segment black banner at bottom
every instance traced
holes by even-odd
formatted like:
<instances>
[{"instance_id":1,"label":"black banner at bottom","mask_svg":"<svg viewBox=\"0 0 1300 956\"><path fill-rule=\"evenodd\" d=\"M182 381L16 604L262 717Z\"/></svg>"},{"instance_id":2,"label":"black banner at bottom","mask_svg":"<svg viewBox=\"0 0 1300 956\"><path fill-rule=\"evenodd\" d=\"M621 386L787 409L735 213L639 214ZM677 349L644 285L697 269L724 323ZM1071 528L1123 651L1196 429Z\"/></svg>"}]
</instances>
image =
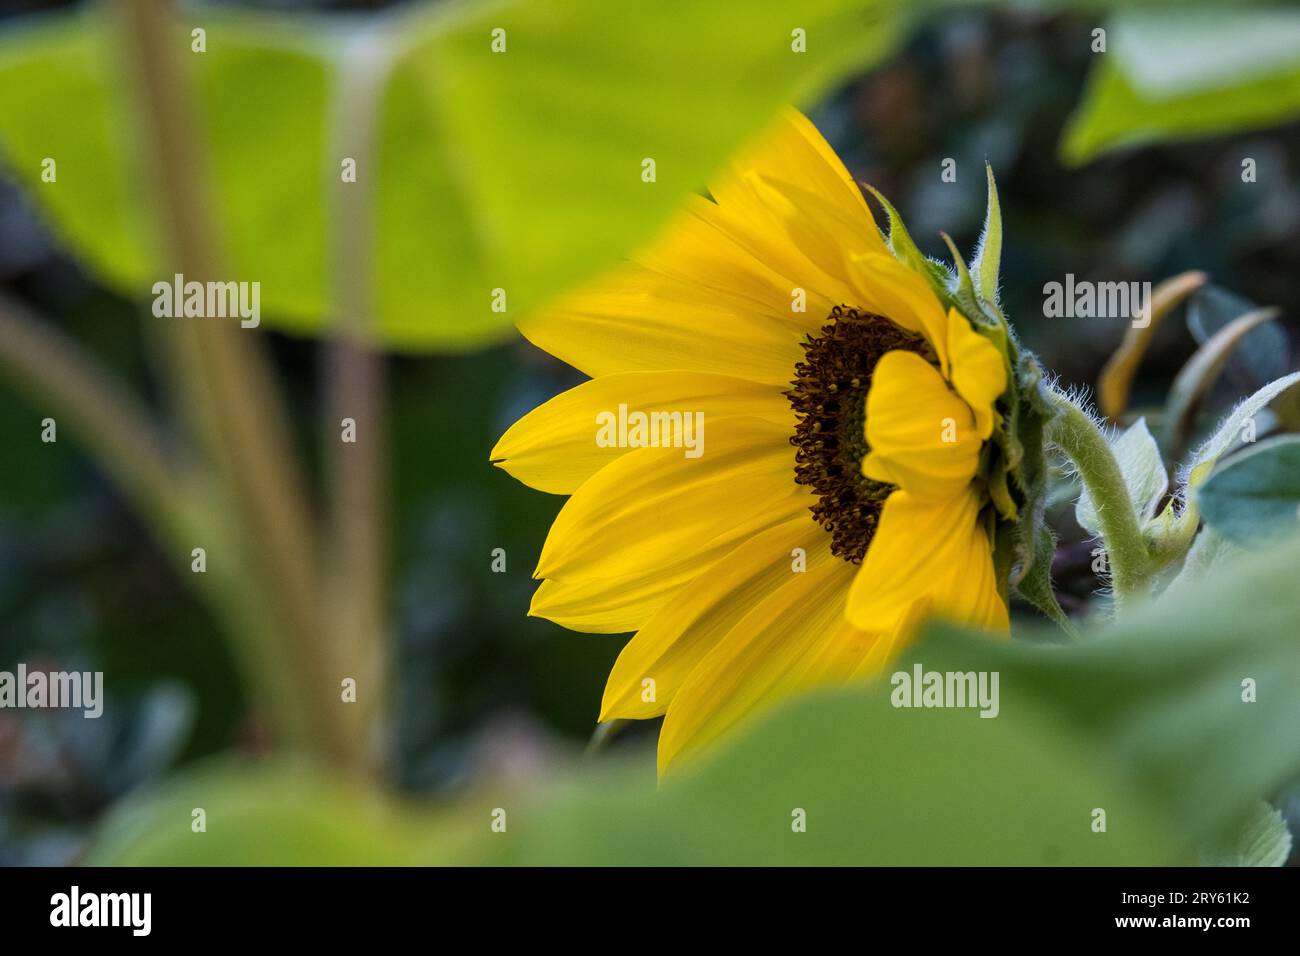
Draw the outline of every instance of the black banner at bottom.
<instances>
[{"instance_id":1,"label":"black banner at bottom","mask_svg":"<svg viewBox=\"0 0 1300 956\"><path fill-rule=\"evenodd\" d=\"M632 935L659 935L686 924L716 927L730 938L767 934L779 922L820 935L829 927L851 927L855 933L923 931L924 940L965 939L1033 940L1047 933L1066 938L1104 936L1182 939L1193 934L1227 942L1256 931L1280 933L1291 924L1300 881L1299 869L827 869L562 870L420 869L82 869L0 869L0 917L7 942L76 935L79 942L157 940L210 944L251 940L334 943L400 939L416 933L470 935L494 942L511 933L571 936L576 943L601 924Z\"/></svg>"}]
</instances>

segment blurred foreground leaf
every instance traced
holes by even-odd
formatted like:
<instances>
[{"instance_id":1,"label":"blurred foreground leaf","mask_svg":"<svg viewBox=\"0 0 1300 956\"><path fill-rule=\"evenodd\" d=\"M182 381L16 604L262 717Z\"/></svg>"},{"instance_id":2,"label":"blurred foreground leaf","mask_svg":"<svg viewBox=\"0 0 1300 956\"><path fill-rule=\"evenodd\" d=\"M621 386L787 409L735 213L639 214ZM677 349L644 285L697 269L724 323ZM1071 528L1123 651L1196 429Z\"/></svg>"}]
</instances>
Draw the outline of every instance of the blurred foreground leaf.
<instances>
[{"instance_id":1,"label":"blurred foreground leaf","mask_svg":"<svg viewBox=\"0 0 1300 956\"><path fill-rule=\"evenodd\" d=\"M129 799L117 806L86 861L91 865L321 865L397 865L420 862L418 846L410 841L419 832L397 809L378 795L323 774L309 765L285 761L262 765L219 761L163 783L142 800ZM204 811L206 832L193 832L196 809Z\"/></svg>"},{"instance_id":2,"label":"blurred foreground leaf","mask_svg":"<svg viewBox=\"0 0 1300 956\"><path fill-rule=\"evenodd\" d=\"M302 769L218 767L122 810L110 820L90 862L97 864L368 864L677 865L1043 863L1122 864L1183 859L1152 804L1096 766L1077 740L1026 704L1013 716L983 721L974 711L893 709L880 686L875 690L806 699L758 727L715 761L656 790L647 766L618 766L577 773L530 794L489 785L446 814L404 812ZM200 805L209 813L206 834L189 832L190 810ZM1090 831L1092 807L1107 809L1109 833ZM506 832L491 832L492 813L505 809ZM791 829L800 811L807 819L806 833Z\"/></svg>"},{"instance_id":3,"label":"blurred foreground leaf","mask_svg":"<svg viewBox=\"0 0 1300 956\"><path fill-rule=\"evenodd\" d=\"M340 271L364 270L378 335L386 345L412 350L468 348L501 337L520 313L599 271L651 237L662 220L785 102L806 102L850 71L872 64L891 50L903 27L896 0L808 0L793 18L784 3L768 0L738 5L671 0L613 8L599 0L511 0L501 3L424 5L371 19L292 19L250 11L182 10L175 42L188 52L192 25L206 29L206 52L186 55L214 186L230 279L260 282L265 320L300 333L314 333L333 320L332 285ZM104 6L8 31L0 40L0 145L9 166L72 249L123 294L143 301L163 276L152 221L150 168L139 154L127 73ZM373 207L369 223L341 221L339 198L343 189L369 190ZM371 231L369 262L339 261L338 235L357 228ZM344 159L357 160L356 183L341 182ZM57 161L57 181L41 181L44 158ZM369 96L350 115L339 102ZM802 31L807 52L795 52L794 27ZM505 310L493 311L495 289L504 290ZM646 159L655 161L654 181L642 180ZM497 29L505 51L493 52Z\"/></svg>"},{"instance_id":4,"label":"blurred foreground leaf","mask_svg":"<svg viewBox=\"0 0 1300 956\"><path fill-rule=\"evenodd\" d=\"M1001 712L984 720L973 710L895 709L886 683L800 700L759 723L716 755L655 790L649 762L563 775L537 792L487 785L443 812L399 809L298 771L221 768L124 807L108 822L93 863L336 862L576 864L937 863L1187 863L1195 857L1189 847L1224 845L1240 832L1258 803L1300 772L1300 603L1292 584L1300 543L1294 541L1217 569L1177 599L1149 606L1071 646L996 641L943 629L905 654L897 669L998 671ZM190 807L208 807L208 833L189 832ZM506 833L489 830L496 807L507 812ZM1093 812L1106 811L1106 833L1092 832ZM807 831L791 830L798 810L806 813ZM1253 680L1256 700L1243 701L1245 679Z\"/></svg>"},{"instance_id":5,"label":"blurred foreground leaf","mask_svg":"<svg viewBox=\"0 0 1300 956\"><path fill-rule=\"evenodd\" d=\"M1173 16L1167 8L1121 13L1107 27L1108 49L1098 55L1083 99L1062 137L1061 152L1065 161L1076 166L1120 147L1226 133L1278 124L1300 114L1300 10L1236 7L1216 9L1181 9Z\"/></svg>"}]
</instances>

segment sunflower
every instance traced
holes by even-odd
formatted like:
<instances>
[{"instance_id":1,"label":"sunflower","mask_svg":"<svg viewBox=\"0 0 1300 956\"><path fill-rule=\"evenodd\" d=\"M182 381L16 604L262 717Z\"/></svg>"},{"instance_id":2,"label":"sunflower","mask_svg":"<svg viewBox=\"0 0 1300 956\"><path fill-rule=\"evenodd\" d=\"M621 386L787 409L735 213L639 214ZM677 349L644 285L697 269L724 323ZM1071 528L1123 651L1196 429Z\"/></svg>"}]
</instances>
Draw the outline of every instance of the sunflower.
<instances>
[{"instance_id":1,"label":"sunflower","mask_svg":"<svg viewBox=\"0 0 1300 956\"><path fill-rule=\"evenodd\" d=\"M929 279L890 252L856 183L809 120L788 110L774 127L728 165L705 196L694 197L658 240L611 276L520 323L530 341L591 377L518 420L491 452L494 462L528 486L569 497L554 522L538 560L532 614L585 633L635 633L612 666L599 720L665 717L658 743L661 772L759 711L803 689L869 677L880 672L926 617L937 616L1003 633L1009 626L989 538L994 520L980 462L1001 419L996 404L1008 384L1003 354L958 311L944 306ZM699 420L695 454L676 440L694 415ZM617 417L619 441L595 440L599 427Z\"/></svg>"}]
</instances>

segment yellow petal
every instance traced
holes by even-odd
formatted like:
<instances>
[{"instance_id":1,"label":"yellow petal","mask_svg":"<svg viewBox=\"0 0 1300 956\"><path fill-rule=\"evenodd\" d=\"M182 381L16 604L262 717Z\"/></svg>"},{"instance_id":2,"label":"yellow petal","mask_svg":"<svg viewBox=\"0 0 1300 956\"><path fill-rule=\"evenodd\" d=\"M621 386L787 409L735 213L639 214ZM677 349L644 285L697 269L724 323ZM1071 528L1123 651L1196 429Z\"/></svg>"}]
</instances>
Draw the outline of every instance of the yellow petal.
<instances>
[{"instance_id":1,"label":"yellow petal","mask_svg":"<svg viewBox=\"0 0 1300 956\"><path fill-rule=\"evenodd\" d=\"M809 686L867 680L879 676L905 646L913 640L925 619L930 616L931 606L928 597L912 603L891 630L884 632L864 630L855 626L845 616L837 623L809 654L803 683Z\"/></svg>"},{"instance_id":2,"label":"yellow petal","mask_svg":"<svg viewBox=\"0 0 1300 956\"><path fill-rule=\"evenodd\" d=\"M889 649L892 643L890 634L856 628L842 615L809 652L800 680L800 686L806 688L837 685L852 680L865 680L877 675L889 658Z\"/></svg>"},{"instance_id":3,"label":"yellow petal","mask_svg":"<svg viewBox=\"0 0 1300 956\"><path fill-rule=\"evenodd\" d=\"M864 656L853 672L853 679L878 676L915 637L924 621L932 612L932 601L926 596L914 602L904 610L891 630L873 644L868 654ZM846 618L843 627L854 627Z\"/></svg>"},{"instance_id":4,"label":"yellow petal","mask_svg":"<svg viewBox=\"0 0 1300 956\"><path fill-rule=\"evenodd\" d=\"M600 719L640 719L663 714L684 680L730 629L769 594L801 572L795 570L794 550L802 547L804 556L825 548L826 531L817 526L808 513L775 526L747 540L680 590L626 645L612 668L604 693ZM647 695L646 680L652 681L653 694Z\"/></svg>"},{"instance_id":5,"label":"yellow petal","mask_svg":"<svg viewBox=\"0 0 1300 956\"><path fill-rule=\"evenodd\" d=\"M782 270L782 261L756 255L743 230L736 230L738 238L719 226L721 221L735 216L721 214L716 203L702 196L688 197L680 214L672 221L659 240L635 255L633 260L655 275L707 293L713 300L719 295L733 299L756 314L796 329L802 329L809 320L808 315L794 311L791 287L802 283ZM780 233L780 229L766 228L765 233ZM824 300L817 307L830 304Z\"/></svg>"},{"instance_id":6,"label":"yellow petal","mask_svg":"<svg viewBox=\"0 0 1300 956\"><path fill-rule=\"evenodd\" d=\"M803 188L829 206L842 210L845 218L863 222L864 241L871 242L882 252L885 248L860 189L841 161L810 120L794 109L786 109L772 126L739 153L726 169L710 186L710 192L721 206L749 215L762 224L771 207L755 190L754 186L763 177L801 184Z\"/></svg>"},{"instance_id":7,"label":"yellow petal","mask_svg":"<svg viewBox=\"0 0 1300 956\"><path fill-rule=\"evenodd\" d=\"M830 554L827 535L821 546L809 554L808 569L773 591L738 621L691 673L673 698L660 733L658 754L661 772L689 755L693 755L745 719L780 702L807 686L808 675L816 659L819 648L829 635L837 632L854 566Z\"/></svg>"},{"instance_id":8,"label":"yellow petal","mask_svg":"<svg viewBox=\"0 0 1300 956\"><path fill-rule=\"evenodd\" d=\"M1006 608L999 595L990 542L978 514L983 498L973 486L954 499L941 501L918 498L905 491L896 491L886 500L877 530L851 588L846 615L854 626L867 630L890 630L909 612L917 601L927 601L936 616L1003 632L1010 627Z\"/></svg>"},{"instance_id":9,"label":"yellow petal","mask_svg":"<svg viewBox=\"0 0 1300 956\"><path fill-rule=\"evenodd\" d=\"M662 563L650 566L640 564L618 567L609 575L595 574L586 569L545 579L535 593L528 612L530 616L541 617L572 630L594 633L626 633L643 629L661 610L677 600L684 589L702 575L715 573L712 568L739 544L777 524L796 518L803 520L807 513L803 502L796 502L788 508L759 512L749 517L737 517L737 523L708 543L686 542L680 554L672 557L663 554Z\"/></svg>"},{"instance_id":10,"label":"yellow petal","mask_svg":"<svg viewBox=\"0 0 1300 956\"><path fill-rule=\"evenodd\" d=\"M725 374L777 385L787 384L794 364L802 358L800 342L805 333L816 328L811 316L823 317L831 306L810 292L805 313L793 312L792 288L800 284L779 275L717 231L690 208L676 218L661 241L634 262L518 321L519 331L539 347L592 377L621 372L674 369Z\"/></svg>"},{"instance_id":11,"label":"yellow petal","mask_svg":"<svg viewBox=\"0 0 1300 956\"><path fill-rule=\"evenodd\" d=\"M957 391L966 402L974 415L977 433L981 439L988 439L993 427L995 411L993 405L1006 388L1006 371L1003 357L995 346L973 329L969 321L955 310L950 310L948 317L948 337L952 366L950 378Z\"/></svg>"},{"instance_id":12,"label":"yellow petal","mask_svg":"<svg viewBox=\"0 0 1300 956\"><path fill-rule=\"evenodd\" d=\"M760 218L732 206L713 204L703 200L694 201L692 209L716 230L720 242L730 243L745 250L755 259L770 265L785 280L784 299L787 309L797 288L809 294L808 316L821 322L834 304L852 303L853 289L849 282L846 252L833 238L834 218L818 216L815 204L798 205L789 195L762 181L755 184L755 191L764 205L764 215ZM860 237L839 231L840 240L857 243ZM862 247L856 244L849 249L858 250Z\"/></svg>"},{"instance_id":13,"label":"yellow petal","mask_svg":"<svg viewBox=\"0 0 1300 956\"><path fill-rule=\"evenodd\" d=\"M786 427L754 418L717 419L705 432L704 453L697 459L661 454L661 449L641 449L627 453L599 471L576 491L554 520L534 575L555 580L535 598L532 613L584 630L619 631L640 629L661 601L756 532L803 513L815 499L793 480L793 452ZM568 614L587 600L593 609L579 620ZM638 599L619 603L619 588Z\"/></svg>"},{"instance_id":14,"label":"yellow petal","mask_svg":"<svg viewBox=\"0 0 1300 956\"><path fill-rule=\"evenodd\" d=\"M814 291L820 300L862 308L889 317L906 328L924 332L941 352L947 336L942 307L927 282L889 253L855 185L854 203L836 202L783 171L767 171L748 175L745 193L752 200L740 208L721 199L716 207L701 206L701 216L714 223L720 232L799 285ZM869 282L862 282L864 265L871 274Z\"/></svg>"},{"instance_id":15,"label":"yellow petal","mask_svg":"<svg viewBox=\"0 0 1300 956\"><path fill-rule=\"evenodd\" d=\"M863 472L870 478L895 484L919 497L943 499L958 495L976 473L981 443L969 406L950 389L934 367L913 352L898 351L887 353L877 364L867 398L865 436L871 450L863 463Z\"/></svg>"},{"instance_id":16,"label":"yellow petal","mask_svg":"<svg viewBox=\"0 0 1300 956\"><path fill-rule=\"evenodd\" d=\"M623 634L635 631L654 616L699 570L695 564L685 569L664 569L663 573L645 573L612 578L580 578L565 582L552 579L543 580L535 592L528 612L528 616L543 618L570 630L588 633Z\"/></svg>"},{"instance_id":17,"label":"yellow petal","mask_svg":"<svg viewBox=\"0 0 1300 956\"><path fill-rule=\"evenodd\" d=\"M599 416L618 416L621 405L630 412L703 415L704 432L708 436L711 424L722 418L748 415L783 424L792 433L794 418L788 401L777 388L729 376L697 372L665 371L616 373L588 381L553 398L512 425L490 454L492 461L528 486L556 494L572 494L584 481L631 449L597 441L602 431ZM670 447L661 449L661 455L681 455L682 451Z\"/></svg>"}]
</instances>

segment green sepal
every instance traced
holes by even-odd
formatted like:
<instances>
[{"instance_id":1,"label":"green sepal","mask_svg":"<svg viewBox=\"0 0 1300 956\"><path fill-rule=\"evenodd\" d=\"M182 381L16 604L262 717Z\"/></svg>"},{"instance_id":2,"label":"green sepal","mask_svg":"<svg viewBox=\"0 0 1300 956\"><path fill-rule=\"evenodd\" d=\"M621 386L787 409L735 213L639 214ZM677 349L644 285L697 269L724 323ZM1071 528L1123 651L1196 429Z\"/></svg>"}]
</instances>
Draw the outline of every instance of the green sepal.
<instances>
[{"instance_id":1,"label":"green sepal","mask_svg":"<svg viewBox=\"0 0 1300 956\"><path fill-rule=\"evenodd\" d=\"M977 297L995 309L997 305L1002 243L1002 224L998 194L992 168L986 162L986 175L988 188L986 218L975 256L972 261L972 269Z\"/></svg>"},{"instance_id":2,"label":"green sepal","mask_svg":"<svg viewBox=\"0 0 1300 956\"><path fill-rule=\"evenodd\" d=\"M885 212L888 220L888 231L881 234L891 252L901 262L925 278L946 309L955 305L948 290L952 277L946 265L939 261L926 257L917 246L907 230L900 214L887 198L872 186L864 184L865 188L875 197Z\"/></svg>"},{"instance_id":3,"label":"green sepal","mask_svg":"<svg viewBox=\"0 0 1300 956\"><path fill-rule=\"evenodd\" d=\"M1021 504L1018 521L1011 530L1016 562L1011 581L1017 594L1040 610L1071 635L1075 630L1058 603L1051 584L1050 569L1055 546L1055 538L1045 518L1048 498L1048 473L1045 446L1046 425L1055 412L1043 393L1042 373L1035 358L1027 352L1019 356L1008 433L1020 450L1019 461L1009 472L1016 495Z\"/></svg>"},{"instance_id":4,"label":"green sepal","mask_svg":"<svg viewBox=\"0 0 1300 956\"><path fill-rule=\"evenodd\" d=\"M1010 579L1015 567L1016 559L1016 544L1014 532L1016 525L1010 522L995 522L992 536L993 544L993 560L995 576L1000 596L1005 604L1009 604Z\"/></svg>"},{"instance_id":5,"label":"green sepal","mask_svg":"<svg viewBox=\"0 0 1300 956\"><path fill-rule=\"evenodd\" d=\"M1058 603L1052 586L1050 572L1051 560L1055 550L1056 536L1047 523L1039 523L1034 534L1034 559L1028 568L1019 574L1019 579L1014 582L1016 593L1023 599L1032 604L1049 617L1071 637L1078 637L1078 631Z\"/></svg>"},{"instance_id":6,"label":"green sepal","mask_svg":"<svg viewBox=\"0 0 1300 956\"><path fill-rule=\"evenodd\" d=\"M947 245L953 257L955 271L951 278L949 289L949 293L958 310L974 323L977 329L993 327L999 324L998 320L987 311L977 292L970 271L952 239L946 232L940 232L941 236Z\"/></svg>"}]
</instances>

